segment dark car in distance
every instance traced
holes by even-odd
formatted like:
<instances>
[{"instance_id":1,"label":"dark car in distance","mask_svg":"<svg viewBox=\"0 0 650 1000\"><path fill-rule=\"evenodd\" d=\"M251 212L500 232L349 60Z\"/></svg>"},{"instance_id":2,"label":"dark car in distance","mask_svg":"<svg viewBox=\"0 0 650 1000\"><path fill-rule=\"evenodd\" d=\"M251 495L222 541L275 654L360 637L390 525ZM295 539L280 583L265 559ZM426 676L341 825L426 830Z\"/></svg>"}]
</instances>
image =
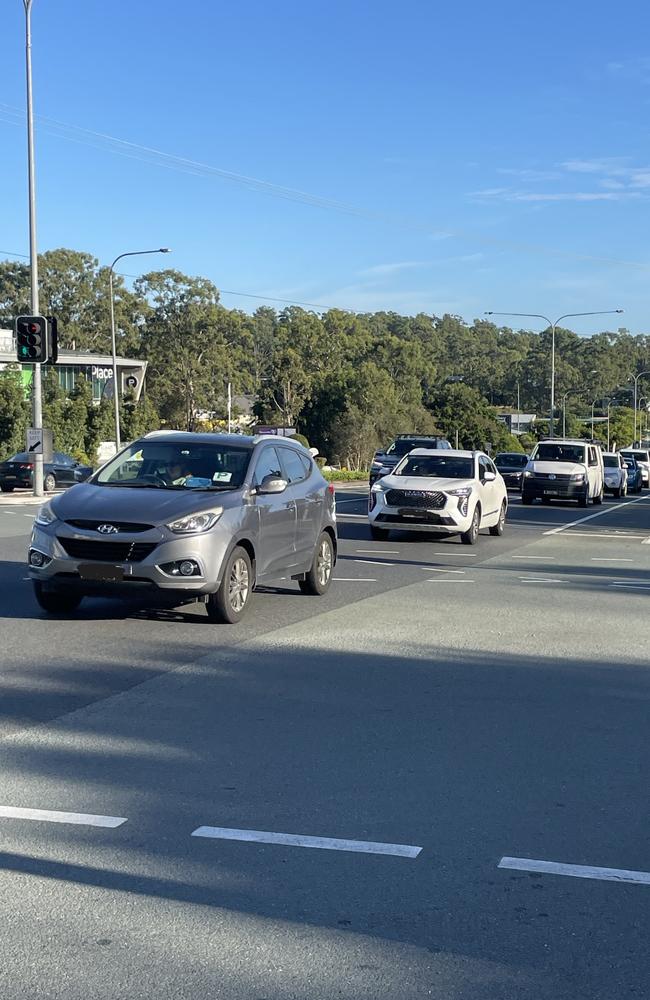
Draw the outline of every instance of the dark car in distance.
<instances>
[{"instance_id":1,"label":"dark car in distance","mask_svg":"<svg viewBox=\"0 0 650 1000\"><path fill-rule=\"evenodd\" d=\"M58 488L67 487L85 481L92 475L93 469L78 462L71 456L64 453L54 452L52 456L52 462L44 462L44 492L51 492ZM5 461L0 463L0 491L4 493L10 493L17 488L31 489L33 486L34 454L23 452L14 455Z\"/></svg>"},{"instance_id":2,"label":"dark car in distance","mask_svg":"<svg viewBox=\"0 0 650 1000\"><path fill-rule=\"evenodd\" d=\"M520 490L524 471L528 463L529 457L528 455L521 453L502 452L497 454L493 460L504 481L508 489L513 489Z\"/></svg>"},{"instance_id":3,"label":"dark car in distance","mask_svg":"<svg viewBox=\"0 0 650 1000\"><path fill-rule=\"evenodd\" d=\"M642 469L637 463L634 457L622 456L627 470L627 476L628 492L641 493L643 488Z\"/></svg>"},{"instance_id":4,"label":"dark car in distance","mask_svg":"<svg viewBox=\"0 0 650 1000\"><path fill-rule=\"evenodd\" d=\"M451 445L449 441L440 436L434 435L401 434L386 448L376 452L371 464L369 480L371 486L382 476L387 474L395 468L402 458L416 448L435 449L450 449Z\"/></svg>"}]
</instances>

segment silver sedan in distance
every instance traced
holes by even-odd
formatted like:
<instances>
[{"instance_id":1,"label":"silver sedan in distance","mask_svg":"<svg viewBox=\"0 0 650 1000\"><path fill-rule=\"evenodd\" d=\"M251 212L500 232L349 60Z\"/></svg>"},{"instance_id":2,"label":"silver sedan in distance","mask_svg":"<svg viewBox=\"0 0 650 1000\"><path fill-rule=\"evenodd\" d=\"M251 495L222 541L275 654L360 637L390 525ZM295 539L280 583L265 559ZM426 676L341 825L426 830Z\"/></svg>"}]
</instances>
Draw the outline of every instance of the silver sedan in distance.
<instances>
[{"instance_id":1,"label":"silver sedan in distance","mask_svg":"<svg viewBox=\"0 0 650 1000\"><path fill-rule=\"evenodd\" d=\"M324 479L308 451L296 442L275 436L245 436L158 431L147 435L128 446L84 483L45 503L36 517L28 555L28 566L38 604L49 613L73 613L85 596L151 597L153 603L177 604L198 600L204 602L211 620L236 624L246 611L254 586L286 576L295 579L304 593L322 595L329 589L338 550L334 490Z\"/></svg>"}]
</instances>

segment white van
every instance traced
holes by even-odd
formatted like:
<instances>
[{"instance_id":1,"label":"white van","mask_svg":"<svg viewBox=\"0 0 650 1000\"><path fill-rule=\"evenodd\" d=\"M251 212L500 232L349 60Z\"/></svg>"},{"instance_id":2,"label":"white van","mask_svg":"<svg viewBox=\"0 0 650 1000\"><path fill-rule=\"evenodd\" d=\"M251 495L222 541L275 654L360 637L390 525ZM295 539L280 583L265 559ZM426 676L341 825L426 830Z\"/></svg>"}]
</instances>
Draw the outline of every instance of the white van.
<instances>
[{"instance_id":1,"label":"white van","mask_svg":"<svg viewBox=\"0 0 650 1000\"><path fill-rule=\"evenodd\" d=\"M580 506L586 507L591 499L594 504L602 504L604 492L604 464L601 446L587 441L560 439L550 439L538 442L533 451L522 479L522 504L531 504L536 497L547 503L556 500L576 500Z\"/></svg>"}]
</instances>

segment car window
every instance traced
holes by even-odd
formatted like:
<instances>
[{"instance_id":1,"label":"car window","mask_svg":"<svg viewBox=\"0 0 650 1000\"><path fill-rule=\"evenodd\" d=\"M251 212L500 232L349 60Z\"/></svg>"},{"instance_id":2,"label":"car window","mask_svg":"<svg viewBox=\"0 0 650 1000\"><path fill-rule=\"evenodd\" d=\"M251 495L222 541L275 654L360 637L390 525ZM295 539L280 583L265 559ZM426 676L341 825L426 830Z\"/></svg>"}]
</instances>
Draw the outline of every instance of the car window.
<instances>
[{"instance_id":1,"label":"car window","mask_svg":"<svg viewBox=\"0 0 650 1000\"><path fill-rule=\"evenodd\" d=\"M495 458L495 464L498 469L505 468L523 468L527 465L528 459L525 454L512 453L503 453L497 455Z\"/></svg>"},{"instance_id":2,"label":"car window","mask_svg":"<svg viewBox=\"0 0 650 1000\"><path fill-rule=\"evenodd\" d=\"M244 480L250 461L251 449L224 443L216 439L210 442L203 440L150 440L144 439L131 445L103 467L91 480L94 484L106 486L165 488L170 490L209 489L219 490L239 488Z\"/></svg>"},{"instance_id":3,"label":"car window","mask_svg":"<svg viewBox=\"0 0 650 1000\"><path fill-rule=\"evenodd\" d=\"M591 446L588 450L589 459L588 457L589 467L598 466L598 461L596 449Z\"/></svg>"},{"instance_id":4,"label":"car window","mask_svg":"<svg viewBox=\"0 0 650 1000\"><path fill-rule=\"evenodd\" d=\"M53 455L53 460L56 464L67 467L73 465L73 460L68 456L63 453L54 452Z\"/></svg>"},{"instance_id":5,"label":"car window","mask_svg":"<svg viewBox=\"0 0 650 1000\"><path fill-rule=\"evenodd\" d=\"M272 476L276 478L284 478L281 462L275 447L270 446L266 446L259 457L256 465L253 483L254 486L259 486L267 476Z\"/></svg>"},{"instance_id":6,"label":"car window","mask_svg":"<svg viewBox=\"0 0 650 1000\"><path fill-rule=\"evenodd\" d=\"M9 462L28 462L32 460L33 456L27 453L17 453L6 460Z\"/></svg>"},{"instance_id":7,"label":"car window","mask_svg":"<svg viewBox=\"0 0 650 1000\"><path fill-rule=\"evenodd\" d=\"M282 461L286 471L289 483L295 483L303 480L306 476L306 472L300 455L291 449L287 448L281 448L280 451Z\"/></svg>"},{"instance_id":8,"label":"car window","mask_svg":"<svg viewBox=\"0 0 650 1000\"><path fill-rule=\"evenodd\" d=\"M485 477L485 472L488 471L488 462L486 458L482 456L479 456L478 461L478 466L479 478L483 481Z\"/></svg>"},{"instance_id":9,"label":"car window","mask_svg":"<svg viewBox=\"0 0 650 1000\"><path fill-rule=\"evenodd\" d=\"M582 445L564 444L557 444L553 442L543 442L538 445L533 455L533 460L542 461L550 461L580 463L585 463L586 459L585 449Z\"/></svg>"},{"instance_id":10,"label":"car window","mask_svg":"<svg viewBox=\"0 0 650 1000\"><path fill-rule=\"evenodd\" d=\"M397 467L394 474L398 476L469 479L474 477L473 458L453 455L449 457L442 453L438 455L422 455L412 454L402 460Z\"/></svg>"}]
</instances>

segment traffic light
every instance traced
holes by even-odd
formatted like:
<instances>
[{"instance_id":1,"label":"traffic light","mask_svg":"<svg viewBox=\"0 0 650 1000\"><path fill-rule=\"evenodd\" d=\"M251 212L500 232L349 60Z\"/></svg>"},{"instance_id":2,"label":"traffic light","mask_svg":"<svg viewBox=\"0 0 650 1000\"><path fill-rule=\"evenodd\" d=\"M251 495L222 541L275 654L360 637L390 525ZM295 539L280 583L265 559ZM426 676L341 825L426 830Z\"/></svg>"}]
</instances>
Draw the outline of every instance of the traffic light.
<instances>
[{"instance_id":1,"label":"traffic light","mask_svg":"<svg viewBox=\"0 0 650 1000\"><path fill-rule=\"evenodd\" d=\"M15 322L17 359L19 362L35 364L56 363L57 357L57 327L56 318L40 316L19 316Z\"/></svg>"}]
</instances>

